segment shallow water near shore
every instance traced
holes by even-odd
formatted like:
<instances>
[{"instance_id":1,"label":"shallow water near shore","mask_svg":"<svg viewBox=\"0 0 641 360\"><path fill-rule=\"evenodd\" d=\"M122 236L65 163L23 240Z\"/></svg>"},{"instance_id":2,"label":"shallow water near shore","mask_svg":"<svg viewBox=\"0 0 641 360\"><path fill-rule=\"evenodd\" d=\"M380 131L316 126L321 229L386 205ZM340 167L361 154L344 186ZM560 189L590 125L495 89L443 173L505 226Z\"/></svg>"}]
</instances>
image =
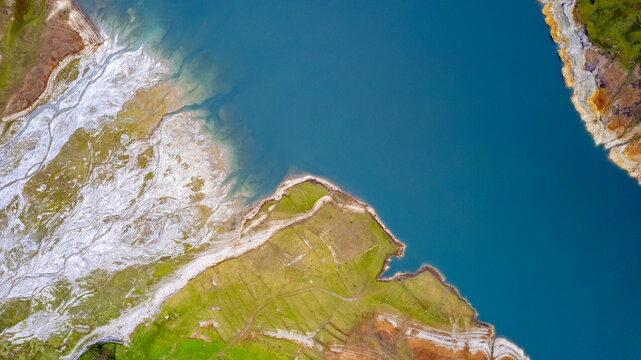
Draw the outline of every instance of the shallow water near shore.
<instances>
[{"instance_id":1,"label":"shallow water near shore","mask_svg":"<svg viewBox=\"0 0 641 360\"><path fill-rule=\"evenodd\" d=\"M198 1L112 1L80 0L80 4L100 26L129 29L121 35L130 40L143 42L158 55L170 59L181 72L179 77L195 107L207 111L214 137L233 145L236 171L231 179L253 190L255 199L272 192L287 173L302 172L323 176L372 205L390 230L407 245L404 259L393 261L391 271L415 271L423 262L437 267L480 313L480 320L494 324L498 333L511 339L535 359L579 359L634 358L641 339L638 310L641 243L638 222L641 187L607 159L604 150L596 148L570 102L570 92L564 85L555 48L537 2L503 0L490 4L450 2L365 3L353 2L262 3Z\"/></svg>"}]
</instances>

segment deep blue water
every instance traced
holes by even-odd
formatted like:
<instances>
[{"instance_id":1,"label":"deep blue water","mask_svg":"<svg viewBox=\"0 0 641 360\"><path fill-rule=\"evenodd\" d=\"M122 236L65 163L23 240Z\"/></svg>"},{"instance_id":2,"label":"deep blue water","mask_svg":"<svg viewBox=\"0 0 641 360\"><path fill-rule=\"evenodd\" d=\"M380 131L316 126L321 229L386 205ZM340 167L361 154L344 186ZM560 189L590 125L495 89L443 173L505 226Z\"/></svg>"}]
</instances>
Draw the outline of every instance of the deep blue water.
<instances>
[{"instance_id":1,"label":"deep blue water","mask_svg":"<svg viewBox=\"0 0 641 360\"><path fill-rule=\"evenodd\" d=\"M371 204L395 235L408 245L404 259L392 262L392 271L415 271L423 262L436 266L480 313L480 320L494 324L498 333L521 345L533 359L637 359L641 338L639 303L641 296L641 228L640 223L641 187L607 159L604 151L596 147L572 106L561 76L561 64L536 0L398 2L394 1L300 1L296 2L188 1L80 0L81 5L96 19L113 24L128 22L128 7L136 7L136 18L130 38L141 38L163 55L183 64L183 77L193 77L200 86L198 95L213 96L201 106L211 110L210 120L218 137L233 143L238 157L235 181L252 185L258 195L271 192L287 173L304 172L324 176Z\"/></svg>"}]
</instances>

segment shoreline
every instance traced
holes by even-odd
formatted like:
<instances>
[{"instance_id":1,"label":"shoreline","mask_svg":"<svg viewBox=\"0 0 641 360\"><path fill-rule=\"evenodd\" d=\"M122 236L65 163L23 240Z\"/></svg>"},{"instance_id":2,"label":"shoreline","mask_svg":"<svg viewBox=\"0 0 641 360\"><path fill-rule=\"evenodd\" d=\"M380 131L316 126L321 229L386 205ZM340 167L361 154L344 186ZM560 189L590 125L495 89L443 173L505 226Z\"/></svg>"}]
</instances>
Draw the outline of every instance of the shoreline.
<instances>
[{"instance_id":1,"label":"shoreline","mask_svg":"<svg viewBox=\"0 0 641 360\"><path fill-rule=\"evenodd\" d=\"M196 95L190 93L194 89L189 89L190 82L197 82L196 79L181 80L179 75L183 75L182 65L173 58L167 58L162 56L157 49L138 39L130 43L126 39L130 29L121 32L117 27L104 21L100 18L94 20L75 0L59 0L63 1L69 1L82 17L88 31L93 31L99 40L93 47L97 48L107 38L114 38L116 43L127 46L133 45L133 48L142 48L149 57L163 63L168 68L167 77L160 82L170 83L180 92L181 106L164 116L169 116L184 112L193 113L192 120L203 122L202 132L210 136L211 140L222 152L225 164L226 184L230 184L232 189L237 189L229 193L229 198L239 202L244 206L251 204L247 199L256 200L253 187L245 182L237 181L234 175L239 168L237 152L239 147L231 139L217 138L216 133L218 124L210 120L206 115L206 111L200 109L201 102L193 100L204 96L200 93ZM78 53L80 58L88 53ZM128 27L131 23L122 25ZM31 106L29 112L36 106Z\"/></svg>"},{"instance_id":2,"label":"shoreline","mask_svg":"<svg viewBox=\"0 0 641 360\"><path fill-rule=\"evenodd\" d=\"M509 356L516 360L529 360L529 358L520 347L505 337L498 337L492 324L478 320L479 313L470 303L467 298L462 297L457 288L450 284L446 283L446 278L438 269L425 263L416 272L398 272L389 277L382 277L389 268L389 263L393 257L402 258L405 250L406 244L397 239L391 231L386 227L373 208L364 201L344 191L339 187L328 180L314 175L304 175L302 176L285 178L272 195L262 200L248 213L244 217L241 223L241 232L242 226L258 214L264 205L272 201L280 200L287 190L296 185L308 182L322 185L329 190L342 194L361 205L399 250L397 253L385 259L383 266L377 277L376 281L385 282L400 281L418 276L426 271L433 276L444 286L468 306L474 313L474 322L481 327L485 327L490 330L489 353L489 359L494 359L494 350L498 351L502 357L497 359L511 359L504 356ZM453 332L451 334L464 335L468 332ZM475 349L474 353L482 349Z\"/></svg>"},{"instance_id":3,"label":"shoreline","mask_svg":"<svg viewBox=\"0 0 641 360\"><path fill-rule=\"evenodd\" d=\"M263 206L271 201L280 200L287 190L296 185L306 182L310 182L322 185L329 190L342 194L355 202L365 210L372 218L385 234L397 247L397 253L386 258L376 280L384 282L399 281L417 276L425 272L429 272L433 276L445 287L465 303L474 313L474 320L476 324L489 329L489 356L492 358L496 342L510 343L516 350L523 352L513 343L503 338L497 338L493 326L477 319L479 313L459 292L454 286L446 283L445 278L436 268L429 265L423 265L415 272L397 273L389 277L383 277L384 273L389 270L389 263L393 256L401 259L404 254L406 245L395 237L393 233L386 227L374 209L365 202L344 191L326 179L310 175L295 177L285 178L273 194L263 199L256 206L238 206L239 215L249 210L242 218L239 231L242 235L244 225L255 217ZM67 65L76 59L89 55L99 47L103 40L93 23L80 7L72 0L59 1L70 6L78 18L73 23L77 27L73 29L81 36L86 45L79 51L68 54L57 63L49 74L43 90L33 102L23 109L1 120L5 121L21 117L33 111L54 93L56 77ZM235 256L227 257L209 266L237 257L256 248L264 243L259 241L253 243L249 240L249 244L236 243L232 245L230 249L217 256L223 256L236 252ZM229 176L234 150L232 145L214 139L213 134L205 129L204 132L211 137L211 143L215 146L220 147L223 155L226 167L225 171ZM164 291L166 298L163 299L163 294L153 294L150 304L152 309L156 306L160 306L175 290L183 288L179 286L172 291ZM108 337L84 345L83 353L90 346L106 339L110 342L117 342L118 338ZM181 112L191 112L185 106L166 116ZM203 265L197 259L193 264L192 270ZM465 336L469 332L452 332L460 336ZM205 257L213 254L204 252ZM144 318L136 327L145 322ZM191 121L201 121L192 117ZM177 83L171 82L181 90ZM231 197L238 195L229 193ZM227 186L234 186L233 182ZM474 353L481 350L475 349ZM175 276L180 278L181 274Z\"/></svg>"},{"instance_id":4,"label":"shoreline","mask_svg":"<svg viewBox=\"0 0 641 360\"><path fill-rule=\"evenodd\" d=\"M590 70L586 69L586 59L588 50L598 53L599 49L589 39L584 25L578 19L576 12L576 0L538 0L543 6L542 11L554 42L558 45L558 54L563 63L562 72L566 86L573 91L571 100L587 130L591 135L596 145L602 145L604 150L608 152L609 160L624 170L641 185L641 162L626 155L626 150L634 138L626 140L621 138L612 130L607 127L604 111L596 102L603 101L596 75L601 68L597 67Z\"/></svg>"},{"instance_id":5,"label":"shoreline","mask_svg":"<svg viewBox=\"0 0 641 360\"><path fill-rule=\"evenodd\" d=\"M584 69L585 59L585 49L592 46L584 32L576 22L574 11L576 2L572 0L539 0L543 5L542 12L545 17L545 21L550 28L550 33L554 42L559 45L558 53L563 63L562 73L567 87L573 90L572 101L587 129L592 135L596 145L606 144L614 137L600 120L598 112L592 101L597 90L596 77Z\"/></svg>"},{"instance_id":6,"label":"shoreline","mask_svg":"<svg viewBox=\"0 0 641 360\"><path fill-rule=\"evenodd\" d=\"M367 212L381 228L393 243L398 247L399 251L392 256L401 259L406 248L406 244L397 239L393 233L386 227L373 208L364 201L344 191L336 185L324 178L312 175L303 175L305 176L287 178L281 182L274 195L268 197L263 200L244 217L242 224L248 221L259 212L263 205L271 201L278 201L290 187L306 182L310 182L322 185L330 190L346 196L363 207ZM445 276L436 268L427 264L423 264L419 269L414 272L398 272L391 276L384 277L383 275L389 268L389 263L393 258L388 257L378 275L377 280L382 282L401 281L405 279L416 277L422 273L428 272L438 279L440 283L453 292L457 297L463 301L478 315L478 311L471 305L467 299L462 297L457 289L453 285L445 283ZM477 320L480 324L491 325Z\"/></svg>"},{"instance_id":7,"label":"shoreline","mask_svg":"<svg viewBox=\"0 0 641 360\"><path fill-rule=\"evenodd\" d=\"M449 331L423 326L420 339L453 352L461 350L457 348L462 342L472 355L482 352L488 360L529 360L522 349L506 338L496 336L494 325L478 320L478 312L459 292L454 286L445 282L445 278L435 267L424 264L416 272L397 273L390 277L381 276L387 269L392 257L402 258L406 245L397 239L383 223L373 208L363 201L344 191L326 179L311 175L285 178L272 195L265 198L249 209L240 209L240 214L245 213L237 229L220 236L235 236L235 241L227 251L213 253L213 247L202 253L184 268L182 272L178 270L174 276L172 285L169 279L152 298L150 303L142 307L152 311L134 324L110 324L116 329L124 330L128 327L127 337L121 339L110 334L106 334L84 344L80 341L68 358L78 359L92 345L114 342L126 344L136 329L156 314L158 310L167 299L207 268L235 259L261 246L271 238L271 234L262 234L249 235L244 243L236 242L242 239L246 224L255 219L265 205L271 202L280 200L294 186L307 182L321 185L331 191L347 197L357 203L376 223L397 247L399 251L386 259L376 280L382 282L400 281L415 277L425 272L430 273L441 284L455 295L473 311L475 328L463 331ZM306 215L277 227L276 232L305 220ZM314 213L326 202L319 198L311 212ZM127 316L117 318L123 322ZM501 357L494 358L495 351Z\"/></svg>"}]
</instances>

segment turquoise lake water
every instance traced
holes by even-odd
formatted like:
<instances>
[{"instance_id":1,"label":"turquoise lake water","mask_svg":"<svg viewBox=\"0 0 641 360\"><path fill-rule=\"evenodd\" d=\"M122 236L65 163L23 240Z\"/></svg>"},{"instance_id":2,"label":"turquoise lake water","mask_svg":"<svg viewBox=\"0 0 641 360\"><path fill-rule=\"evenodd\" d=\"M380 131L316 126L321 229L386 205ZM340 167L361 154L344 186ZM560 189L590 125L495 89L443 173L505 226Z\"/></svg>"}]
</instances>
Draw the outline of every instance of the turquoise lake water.
<instances>
[{"instance_id":1,"label":"turquoise lake water","mask_svg":"<svg viewBox=\"0 0 641 360\"><path fill-rule=\"evenodd\" d=\"M386 2L343 1L257 2L80 0L82 7L104 26L123 27L135 16L128 39L139 39L183 67L182 78L192 78L198 86L192 96L208 111L217 137L234 144L237 157L236 182L250 184L259 196L273 191L286 174L309 173L323 176L371 204L394 234L407 245L405 258L392 262L392 271L415 271L423 262L436 266L479 312L479 319L494 324L497 331L523 348L534 359L639 359L641 278L641 187L607 159L605 151L595 146L570 101L570 90L563 85L560 61L536 0Z\"/></svg>"}]
</instances>

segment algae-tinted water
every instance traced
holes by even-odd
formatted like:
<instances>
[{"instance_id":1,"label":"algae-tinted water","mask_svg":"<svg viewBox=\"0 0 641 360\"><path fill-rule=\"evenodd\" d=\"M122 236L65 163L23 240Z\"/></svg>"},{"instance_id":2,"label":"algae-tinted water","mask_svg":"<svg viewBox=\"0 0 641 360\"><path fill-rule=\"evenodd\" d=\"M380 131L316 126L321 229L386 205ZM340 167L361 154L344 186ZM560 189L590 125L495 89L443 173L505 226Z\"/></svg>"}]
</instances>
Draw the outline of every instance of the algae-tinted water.
<instances>
[{"instance_id":1,"label":"algae-tinted water","mask_svg":"<svg viewBox=\"0 0 641 360\"><path fill-rule=\"evenodd\" d=\"M571 104L560 73L561 63L535 0L388 2L330 2L114 1L82 0L81 5L96 19L116 27L133 21L129 35L152 44L157 52L183 66L182 77L197 84L192 96L207 111L217 137L233 143L237 154L235 181L251 185L258 195L271 192L288 172L297 171L322 175L370 203L393 232L409 246L403 259L392 264L392 270L414 271L423 262L438 267L480 313L480 319L495 325L498 333L513 340L535 359L636 358L641 336L638 310L641 245L638 222L641 188L606 158L605 152L595 146Z\"/></svg>"}]
</instances>

